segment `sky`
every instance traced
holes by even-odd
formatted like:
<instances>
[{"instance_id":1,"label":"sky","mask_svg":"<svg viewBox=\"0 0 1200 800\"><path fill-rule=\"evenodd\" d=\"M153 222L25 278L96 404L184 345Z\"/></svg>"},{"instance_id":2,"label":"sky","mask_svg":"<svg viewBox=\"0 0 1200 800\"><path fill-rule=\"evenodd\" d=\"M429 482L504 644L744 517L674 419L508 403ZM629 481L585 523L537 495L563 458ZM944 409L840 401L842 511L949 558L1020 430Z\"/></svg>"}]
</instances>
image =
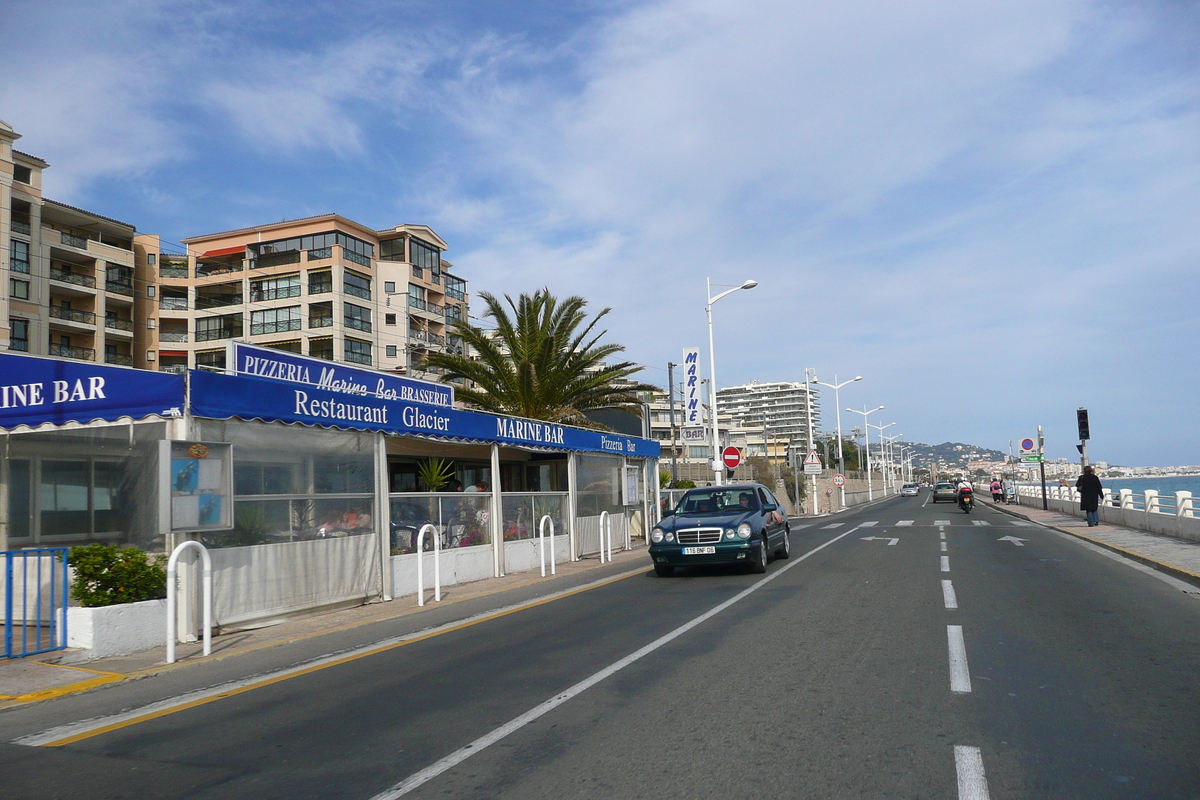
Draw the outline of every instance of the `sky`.
<instances>
[{"instance_id":1,"label":"sky","mask_svg":"<svg viewBox=\"0 0 1200 800\"><path fill-rule=\"evenodd\" d=\"M540 289L585 297L631 360L647 366L640 378L665 386L667 364L695 345L708 361L705 284L759 283L713 305L718 386L799 379L812 367L822 381L864 376L841 392L842 409L886 407L871 418L914 442L960 441L1003 450L1044 426L1049 457L1075 457L1075 408L1090 409L1093 459L1128 465L1200 464L1200 320L1200 5L1191 0L925 0L916 3L786 0L304 2L113 0L104 3L11 0L3 5L5 66L0 86L0 117L24 136L16 147L47 160L46 196L128 222L167 240L333 211L374 228L426 223L451 245L446 255L472 292L515 295ZM833 392L823 392L824 428L835 425ZM842 412L846 429L862 417Z\"/></svg>"}]
</instances>

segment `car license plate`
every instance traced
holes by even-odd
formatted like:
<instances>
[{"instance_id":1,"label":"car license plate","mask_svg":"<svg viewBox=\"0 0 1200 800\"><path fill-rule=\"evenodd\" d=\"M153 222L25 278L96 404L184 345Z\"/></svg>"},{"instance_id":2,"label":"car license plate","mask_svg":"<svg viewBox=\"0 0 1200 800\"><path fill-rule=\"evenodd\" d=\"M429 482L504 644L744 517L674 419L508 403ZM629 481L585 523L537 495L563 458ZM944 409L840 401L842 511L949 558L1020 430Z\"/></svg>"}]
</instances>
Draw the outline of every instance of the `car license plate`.
<instances>
[{"instance_id":1,"label":"car license plate","mask_svg":"<svg viewBox=\"0 0 1200 800\"><path fill-rule=\"evenodd\" d=\"M700 546L696 547L684 547L682 551L684 555L691 555L714 554L716 553L715 546Z\"/></svg>"}]
</instances>

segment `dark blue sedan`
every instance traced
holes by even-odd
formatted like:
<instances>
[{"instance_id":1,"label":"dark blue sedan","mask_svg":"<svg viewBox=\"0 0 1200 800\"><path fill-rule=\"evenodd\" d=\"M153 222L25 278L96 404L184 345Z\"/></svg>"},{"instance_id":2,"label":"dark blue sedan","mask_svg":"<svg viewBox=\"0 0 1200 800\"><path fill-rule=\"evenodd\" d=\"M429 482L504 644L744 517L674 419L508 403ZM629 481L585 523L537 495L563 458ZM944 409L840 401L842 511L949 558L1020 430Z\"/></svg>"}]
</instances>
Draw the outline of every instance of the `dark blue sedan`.
<instances>
[{"instance_id":1,"label":"dark blue sedan","mask_svg":"<svg viewBox=\"0 0 1200 800\"><path fill-rule=\"evenodd\" d=\"M759 483L693 489L683 496L677 507L652 530L649 551L657 574L664 577L672 575L676 567L730 564L747 564L754 572L763 573L772 554L785 559L790 553L790 529L779 503L767 488Z\"/></svg>"}]
</instances>

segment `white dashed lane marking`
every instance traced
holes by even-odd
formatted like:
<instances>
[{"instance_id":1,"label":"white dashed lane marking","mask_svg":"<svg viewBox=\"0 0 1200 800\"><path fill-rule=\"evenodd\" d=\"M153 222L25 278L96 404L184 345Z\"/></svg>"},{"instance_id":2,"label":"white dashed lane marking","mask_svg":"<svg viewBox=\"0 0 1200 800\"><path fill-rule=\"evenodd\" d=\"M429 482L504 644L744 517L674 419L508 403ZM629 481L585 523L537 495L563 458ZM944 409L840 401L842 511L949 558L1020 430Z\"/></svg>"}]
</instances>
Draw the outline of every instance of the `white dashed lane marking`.
<instances>
[{"instance_id":1,"label":"white dashed lane marking","mask_svg":"<svg viewBox=\"0 0 1200 800\"><path fill-rule=\"evenodd\" d=\"M972 689L963 634L961 626L949 625L947 628L951 691L955 693L971 693Z\"/></svg>"},{"instance_id":2,"label":"white dashed lane marking","mask_svg":"<svg viewBox=\"0 0 1200 800\"><path fill-rule=\"evenodd\" d=\"M956 595L952 581L944 579L941 582L945 608L948 609L958 609Z\"/></svg>"},{"instance_id":3,"label":"white dashed lane marking","mask_svg":"<svg viewBox=\"0 0 1200 800\"><path fill-rule=\"evenodd\" d=\"M941 541L943 542L940 542L940 548L941 552L947 552L947 545L945 541Z\"/></svg>"},{"instance_id":4,"label":"white dashed lane marking","mask_svg":"<svg viewBox=\"0 0 1200 800\"><path fill-rule=\"evenodd\" d=\"M950 570L949 560L948 556L940 556L940 568L942 572L949 572Z\"/></svg>"},{"instance_id":5,"label":"white dashed lane marking","mask_svg":"<svg viewBox=\"0 0 1200 800\"><path fill-rule=\"evenodd\" d=\"M877 525L877 521L867 521L859 524L859 527L873 527Z\"/></svg>"},{"instance_id":6,"label":"white dashed lane marking","mask_svg":"<svg viewBox=\"0 0 1200 800\"><path fill-rule=\"evenodd\" d=\"M897 526L912 526L915 520L901 520L897 522Z\"/></svg>"},{"instance_id":7,"label":"white dashed lane marking","mask_svg":"<svg viewBox=\"0 0 1200 800\"><path fill-rule=\"evenodd\" d=\"M834 523L832 524L826 525L821 528L827 530L831 529L835 529L841 527L844 523Z\"/></svg>"},{"instance_id":8,"label":"white dashed lane marking","mask_svg":"<svg viewBox=\"0 0 1200 800\"><path fill-rule=\"evenodd\" d=\"M972 520L972 524L975 526L990 526L990 522L983 520Z\"/></svg>"},{"instance_id":9,"label":"white dashed lane marking","mask_svg":"<svg viewBox=\"0 0 1200 800\"><path fill-rule=\"evenodd\" d=\"M970 746L956 745L954 748L959 800L989 800L989 793L980 748Z\"/></svg>"},{"instance_id":10,"label":"white dashed lane marking","mask_svg":"<svg viewBox=\"0 0 1200 800\"><path fill-rule=\"evenodd\" d=\"M946 520L935 520L934 525L937 526L949 526L951 525L950 521Z\"/></svg>"}]
</instances>

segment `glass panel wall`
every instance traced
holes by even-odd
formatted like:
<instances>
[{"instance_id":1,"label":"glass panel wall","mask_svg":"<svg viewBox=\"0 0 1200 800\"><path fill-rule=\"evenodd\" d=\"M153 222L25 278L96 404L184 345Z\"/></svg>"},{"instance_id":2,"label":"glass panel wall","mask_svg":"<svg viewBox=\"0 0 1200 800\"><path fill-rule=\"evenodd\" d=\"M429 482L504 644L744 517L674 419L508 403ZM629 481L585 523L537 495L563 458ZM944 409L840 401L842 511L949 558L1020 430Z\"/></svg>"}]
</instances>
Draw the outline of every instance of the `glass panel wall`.
<instances>
[{"instance_id":1,"label":"glass panel wall","mask_svg":"<svg viewBox=\"0 0 1200 800\"><path fill-rule=\"evenodd\" d=\"M555 535L565 535L568 531L567 523L568 495L564 493L502 493L502 528L504 541L510 541L538 538L542 518L548 515L553 522ZM550 536L549 525L545 535Z\"/></svg>"},{"instance_id":2,"label":"glass panel wall","mask_svg":"<svg viewBox=\"0 0 1200 800\"><path fill-rule=\"evenodd\" d=\"M417 537L424 524L433 524L443 549L490 544L490 505L492 496L490 492L444 492L440 493L398 493L390 495L391 538L391 551L394 556L415 552ZM432 550L434 545L428 531L422 543L423 550Z\"/></svg>"}]
</instances>

